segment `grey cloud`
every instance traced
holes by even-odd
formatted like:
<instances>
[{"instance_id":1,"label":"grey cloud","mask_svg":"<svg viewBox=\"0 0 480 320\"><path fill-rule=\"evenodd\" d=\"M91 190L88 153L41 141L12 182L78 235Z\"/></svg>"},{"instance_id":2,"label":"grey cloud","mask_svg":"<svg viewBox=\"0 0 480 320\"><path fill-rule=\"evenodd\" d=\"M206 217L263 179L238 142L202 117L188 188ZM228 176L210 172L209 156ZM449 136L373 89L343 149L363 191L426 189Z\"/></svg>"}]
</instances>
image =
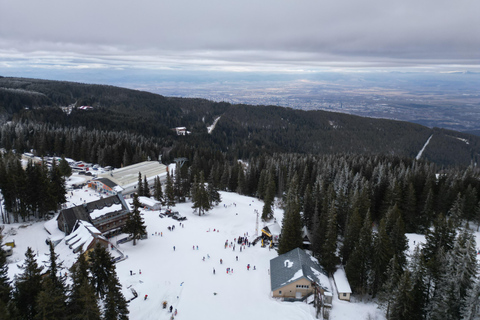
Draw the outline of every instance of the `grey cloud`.
<instances>
[{"instance_id":1,"label":"grey cloud","mask_svg":"<svg viewBox=\"0 0 480 320\"><path fill-rule=\"evenodd\" d=\"M405 0L401 1L359 0L261 0L211 0L207 1L189 0L163 1L142 0L134 1L91 0L77 1L51 0L0 0L0 49L11 56L43 52L59 56L63 54L82 57L87 60L123 57L122 59L142 62L140 57L158 64L202 64L222 65L228 63L235 65L266 63L273 65L285 63L313 66L346 62L352 64L397 64L430 62L464 64L478 64L480 57L480 21L480 2L471 0L446 1L442 0Z\"/></svg>"}]
</instances>

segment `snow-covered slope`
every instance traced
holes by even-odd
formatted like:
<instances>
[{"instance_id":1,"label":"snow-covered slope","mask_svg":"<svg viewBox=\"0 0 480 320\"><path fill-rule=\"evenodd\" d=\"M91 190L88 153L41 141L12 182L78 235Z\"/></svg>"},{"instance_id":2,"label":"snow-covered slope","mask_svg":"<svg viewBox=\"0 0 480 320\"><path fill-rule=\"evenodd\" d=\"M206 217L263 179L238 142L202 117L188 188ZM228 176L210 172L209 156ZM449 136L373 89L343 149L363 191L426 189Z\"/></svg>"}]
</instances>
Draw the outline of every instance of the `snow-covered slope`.
<instances>
[{"instance_id":1,"label":"snow-covered slope","mask_svg":"<svg viewBox=\"0 0 480 320\"><path fill-rule=\"evenodd\" d=\"M170 319L171 314L161 307L164 300L179 312L175 319L243 320L248 319L306 320L315 319L313 306L303 303L282 302L271 298L270 291L269 260L277 256L276 251L258 246L247 247L240 252L238 246L225 249L225 241L233 242L235 238L248 234L251 241L255 232L256 218L255 209L261 211L263 204L256 199L235 194L222 192L222 203L201 218L192 211L191 203L179 204L174 209L189 220L179 222L170 218L160 218L157 211L142 211L147 227L149 238L141 241L134 247L131 242L119 245L119 249L128 255L127 259L116 264L118 275L127 299L132 297L132 288L138 293L138 297L129 303L130 319L136 320L161 319ZM8 270L11 277L20 271L16 264L21 264L27 246L31 246L39 256L38 262L47 261L48 246L44 243L48 235L43 227L43 223L35 223L22 228L17 225L7 225L7 229L14 227L17 232L16 236L9 236L4 240L11 241L13 237L18 245ZM384 317L374 304L340 302L334 294L333 309L329 319L365 319L369 316L380 320ZM70 266L76 257L63 242L57 246L60 259L65 260L65 266ZM75 190L69 201L77 202L98 198L91 191ZM282 210L276 209L275 214L278 222L282 220ZM232 273L226 274L226 268L234 269ZM167 230L169 226L176 226L173 231ZM114 242L122 236L111 239ZM247 264L253 266L248 271Z\"/></svg>"}]
</instances>

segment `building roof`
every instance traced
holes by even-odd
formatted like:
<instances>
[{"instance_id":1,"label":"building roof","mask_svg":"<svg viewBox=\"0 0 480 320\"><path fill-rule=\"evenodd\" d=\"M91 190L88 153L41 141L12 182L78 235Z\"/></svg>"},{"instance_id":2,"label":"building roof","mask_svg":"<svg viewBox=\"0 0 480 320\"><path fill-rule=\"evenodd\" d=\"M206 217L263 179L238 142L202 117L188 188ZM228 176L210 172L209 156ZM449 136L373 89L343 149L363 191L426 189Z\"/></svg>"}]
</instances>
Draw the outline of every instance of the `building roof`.
<instances>
[{"instance_id":1,"label":"building roof","mask_svg":"<svg viewBox=\"0 0 480 320\"><path fill-rule=\"evenodd\" d=\"M274 223L264 227L262 230L270 236L279 236L281 233L281 229L280 225L276 222Z\"/></svg>"},{"instance_id":2,"label":"building roof","mask_svg":"<svg viewBox=\"0 0 480 320\"><path fill-rule=\"evenodd\" d=\"M322 288L327 291L331 291L330 285L327 274L321 266L319 265L318 260L308 254L303 249L297 248L290 251L271 260L270 261L271 290L273 291L283 287L302 278L305 278L311 281L315 281Z\"/></svg>"},{"instance_id":3,"label":"building roof","mask_svg":"<svg viewBox=\"0 0 480 320\"><path fill-rule=\"evenodd\" d=\"M69 236L65 237L65 243L75 252L82 251L84 252L88 250L91 245L93 241L97 240L108 241L105 237L102 236L100 231L91 224L84 221L78 220L75 225L76 229Z\"/></svg>"},{"instance_id":4,"label":"building roof","mask_svg":"<svg viewBox=\"0 0 480 320\"><path fill-rule=\"evenodd\" d=\"M352 293L351 288L350 286L344 270L343 267L340 266L336 271L333 276L337 290L340 293Z\"/></svg>"},{"instance_id":5,"label":"building roof","mask_svg":"<svg viewBox=\"0 0 480 320\"><path fill-rule=\"evenodd\" d=\"M129 185L138 183L139 171L143 177L147 177L147 180L151 178L167 172L167 167L161 163L157 161L146 161L110 171L106 173L98 175L99 178L105 178L109 180L119 186L123 188Z\"/></svg>"},{"instance_id":6,"label":"building roof","mask_svg":"<svg viewBox=\"0 0 480 320\"><path fill-rule=\"evenodd\" d=\"M98 178L94 180L102 182L105 185L111 188L112 189L114 189L115 186L117 186L117 184L109 179L107 178Z\"/></svg>"},{"instance_id":7,"label":"building roof","mask_svg":"<svg viewBox=\"0 0 480 320\"><path fill-rule=\"evenodd\" d=\"M114 195L109 197L104 198L80 205L62 210L57 220L58 220L60 216L63 216L67 225L67 232L71 232L77 220L92 222L92 220L100 217L105 214L117 211L126 210L130 211L122 195Z\"/></svg>"},{"instance_id":8,"label":"building roof","mask_svg":"<svg viewBox=\"0 0 480 320\"><path fill-rule=\"evenodd\" d=\"M160 201L155 200L148 197L143 196L139 196L138 199L140 203L147 206L152 207L156 205L160 204Z\"/></svg>"}]
</instances>

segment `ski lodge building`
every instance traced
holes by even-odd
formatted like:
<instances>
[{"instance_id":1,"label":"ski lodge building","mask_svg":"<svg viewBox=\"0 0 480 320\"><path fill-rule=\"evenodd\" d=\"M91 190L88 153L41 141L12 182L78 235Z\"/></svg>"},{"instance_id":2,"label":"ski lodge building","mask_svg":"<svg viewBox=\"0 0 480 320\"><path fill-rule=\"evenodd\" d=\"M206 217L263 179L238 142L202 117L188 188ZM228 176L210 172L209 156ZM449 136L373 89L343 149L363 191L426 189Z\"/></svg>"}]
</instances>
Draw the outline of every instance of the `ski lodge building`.
<instances>
[{"instance_id":1,"label":"ski lodge building","mask_svg":"<svg viewBox=\"0 0 480 320\"><path fill-rule=\"evenodd\" d=\"M332 292L327 274L315 258L306 253L303 249L297 248L270 260L270 272L272 296L275 298L281 298L294 301L305 298L314 292L316 285L320 294L327 298L331 298L331 295L325 295L326 292Z\"/></svg>"},{"instance_id":2,"label":"ski lodge building","mask_svg":"<svg viewBox=\"0 0 480 320\"><path fill-rule=\"evenodd\" d=\"M112 196L62 210L57 218L57 222L58 228L67 234L74 232L77 221L84 221L90 223L104 235L108 237L112 236L119 232L125 224L127 220L127 216L130 211L121 193L116 195Z\"/></svg>"},{"instance_id":3,"label":"ski lodge building","mask_svg":"<svg viewBox=\"0 0 480 320\"><path fill-rule=\"evenodd\" d=\"M95 179L89 182L89 186L98 192L109 195L114 195L120 193L122 193L124 197L129 198L135 193L138 185L139 172L142 176L142 182L145 176L150 187L153 187L154 179L158 176L161 178L165 177L168 169L165 165L157 161L145 161L136 164L113 170L109 172L100 175Z\"/></svg>"}]
</instances>

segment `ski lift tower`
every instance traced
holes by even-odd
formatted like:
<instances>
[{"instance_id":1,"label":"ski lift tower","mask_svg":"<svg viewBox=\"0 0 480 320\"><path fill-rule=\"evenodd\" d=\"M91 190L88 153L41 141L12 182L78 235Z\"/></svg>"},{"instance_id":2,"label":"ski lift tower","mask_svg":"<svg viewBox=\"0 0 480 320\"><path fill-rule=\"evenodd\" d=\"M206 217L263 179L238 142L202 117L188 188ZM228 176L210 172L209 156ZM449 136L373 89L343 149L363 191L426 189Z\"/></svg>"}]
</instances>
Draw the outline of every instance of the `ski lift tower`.
<instances>
[{"instance_id":1,"label":"ski lift tower","mask_svg":"<svg viewBox=\"0 0 480 320\"><path fill-rule=\"evenodd\" d=\"M188 162L188 159L183 157L184 158L175 158L174 160L176 163L178 167L179 165L180 169L187 160Z\"/></svg>"},{"instance_id":2,"label":"ski lift tower","mask_svg":"<svg viewBox=\"0 0 480 320\"><path fill-rule=\"evenodd\" d=\"M256 237L258 236L259 220L259 212L256 208L255 210L256 216L256 221L255 236Z\"/></svg>"}]
</instances>

